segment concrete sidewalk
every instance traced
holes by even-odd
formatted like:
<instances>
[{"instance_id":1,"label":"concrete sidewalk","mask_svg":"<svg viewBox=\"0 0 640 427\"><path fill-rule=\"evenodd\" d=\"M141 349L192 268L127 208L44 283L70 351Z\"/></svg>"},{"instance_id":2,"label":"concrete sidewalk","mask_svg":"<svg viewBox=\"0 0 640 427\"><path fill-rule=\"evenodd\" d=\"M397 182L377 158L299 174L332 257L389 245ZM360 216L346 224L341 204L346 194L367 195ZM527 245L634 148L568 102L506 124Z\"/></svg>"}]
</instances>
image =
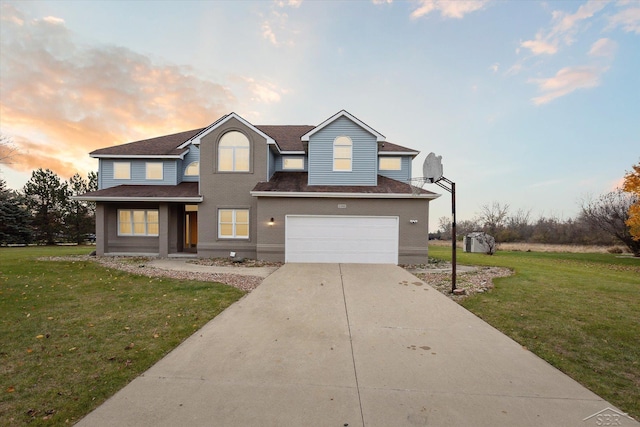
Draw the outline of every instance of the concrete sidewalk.
<instances>
[{"instance_id":1,"label":"concrete sidewalk","mask_svg":"<svg viewBox=\"0 0 640 427\"><path fill-rule=\"evenodd\" d=\"M582 421L595 413L614 414L617 409L399 267L387 265L287 264L269 276L256 290L223 312L171 353L81 421L79 426L418 426L422 425L443 426L582 426L597 425L597 416ZM627 417L619 417L620 426L640 425Z\"/></svg>"}]
</instances>

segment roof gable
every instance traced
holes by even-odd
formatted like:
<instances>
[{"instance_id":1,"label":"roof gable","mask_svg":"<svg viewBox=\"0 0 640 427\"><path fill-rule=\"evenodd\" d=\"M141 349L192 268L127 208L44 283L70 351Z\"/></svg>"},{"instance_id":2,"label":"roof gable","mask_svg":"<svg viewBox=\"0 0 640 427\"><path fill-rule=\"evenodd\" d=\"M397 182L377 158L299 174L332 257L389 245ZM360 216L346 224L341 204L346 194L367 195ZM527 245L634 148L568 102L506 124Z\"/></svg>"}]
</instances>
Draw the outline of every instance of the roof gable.
<instances>
[{"instance_id":1,"label":"roof gable","mask_svg":"<svg viewBox=\"0 0 640 427\"><path fill-rule=\"evenodd\" d=\"M376 137L377 142L385 142L386 137L375 130L349 113L345 110L341 110L341 111L332 116L313 129L302 136L301 139L302 142L309 142L309 138L313 135L332 123L336 120L342 117L346 117L347 118L370 133Z\"/></svg>"},{"instance_id":2,"label":"roof gable","mask_svg":"<svg viewBox=\"0 0 640 427\"><path fill-rule=\"evenodd\" d=\"M273 138L266 134L255 126L234 112L222 117L207 127L203 129L183 144L185 146L191 143L198 145L200 144L202 138L218 128L222 126L230 120L235 119L239 121L244 125L251 129L266 139L268 144L270 143L274 143Z\"/></svg>"}]
</instances>

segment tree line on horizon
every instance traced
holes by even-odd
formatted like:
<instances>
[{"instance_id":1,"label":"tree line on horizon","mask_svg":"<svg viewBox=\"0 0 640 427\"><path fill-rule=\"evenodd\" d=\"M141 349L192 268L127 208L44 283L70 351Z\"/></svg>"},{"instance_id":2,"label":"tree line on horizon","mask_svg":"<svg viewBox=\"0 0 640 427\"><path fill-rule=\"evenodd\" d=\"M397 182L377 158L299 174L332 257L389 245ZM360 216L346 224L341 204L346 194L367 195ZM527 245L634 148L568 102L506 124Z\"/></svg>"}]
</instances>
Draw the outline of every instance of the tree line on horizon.
<instances>
[{"instance_id":1,"label":"tree line on horizon","mask_svg":"<svg viewBox=\"0 0 640 427\"><path fill-rule=\"evenodd\" d=\"M592 245L603 245L607 246L622 244L635 256L640 256L640 163L631 167L632 171L625 173L623 188L581 202L580 212L575 218L563 219L553 216L533 219L530 211L520 209L512 213L509 205L495 202L481 206L480 211L473 219L461 221L456 224L456 239L460 240L469 233L481 231L492 236L497 243L521 242L527 243ZM452 235L452 225L450 217L440 217L438 232L430 234L430 238L450 240Z\"/></svg>"},{"instance_id":2,"label":"tree line on horizon","mask_svg":"<svg viewBox=\"0 0 640 427\"><path fill-rule=\"evenodd\" d=\"M32 172L31 178L20 191L9 189L4 179L0 176L0 246L9 245L71 243L80 244L95 237L95 203L74 200L70 197L97 190L98 176L97 172L90 172L86 179L77 173L67 180L63 180L51 170L41 168Z\"/></svg>"}]
</instances>

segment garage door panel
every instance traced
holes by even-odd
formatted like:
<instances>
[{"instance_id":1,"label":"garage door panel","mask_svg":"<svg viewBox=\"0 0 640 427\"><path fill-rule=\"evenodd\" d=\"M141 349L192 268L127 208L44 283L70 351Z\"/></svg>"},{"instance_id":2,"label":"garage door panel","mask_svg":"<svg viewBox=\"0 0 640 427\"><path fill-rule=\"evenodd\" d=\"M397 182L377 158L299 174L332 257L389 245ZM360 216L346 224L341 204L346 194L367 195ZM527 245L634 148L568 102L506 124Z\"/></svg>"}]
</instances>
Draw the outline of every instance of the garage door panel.
<instances>
[{"instance_id":1,"label":"garage door panel","mask_svg":"<svg viewBox=\"0 0 640 427\"><path fill-rule=\"evenodd\" d=\"M324 262L347 263L388 263L397 264L398 248L398 217L319 216L287 216L286 229L285 257L287 262Z\"/></svg>"}]
</instances>

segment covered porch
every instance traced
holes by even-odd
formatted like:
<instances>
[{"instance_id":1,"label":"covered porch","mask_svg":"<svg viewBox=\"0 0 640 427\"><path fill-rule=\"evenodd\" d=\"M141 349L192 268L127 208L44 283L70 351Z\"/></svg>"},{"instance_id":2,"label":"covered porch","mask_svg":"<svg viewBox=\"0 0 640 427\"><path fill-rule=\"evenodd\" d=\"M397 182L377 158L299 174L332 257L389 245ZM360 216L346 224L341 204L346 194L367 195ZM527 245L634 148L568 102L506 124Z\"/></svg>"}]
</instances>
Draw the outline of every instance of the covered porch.
<instances>
[{"instance_id":1,"label":"covered porch","mask_svg":"<svg viewBox=\"0 0 640 427\"><path fill-rule=\"evenodd\" d=\"M193 256L197 253L198 235L198 207L203 198L198 193L198 183L182 183L174 186L123 185L84 194L77 199L96 202L96 254L100 256L157 256L161 257L180 256Z\"/></svg>"}]
</instances>

